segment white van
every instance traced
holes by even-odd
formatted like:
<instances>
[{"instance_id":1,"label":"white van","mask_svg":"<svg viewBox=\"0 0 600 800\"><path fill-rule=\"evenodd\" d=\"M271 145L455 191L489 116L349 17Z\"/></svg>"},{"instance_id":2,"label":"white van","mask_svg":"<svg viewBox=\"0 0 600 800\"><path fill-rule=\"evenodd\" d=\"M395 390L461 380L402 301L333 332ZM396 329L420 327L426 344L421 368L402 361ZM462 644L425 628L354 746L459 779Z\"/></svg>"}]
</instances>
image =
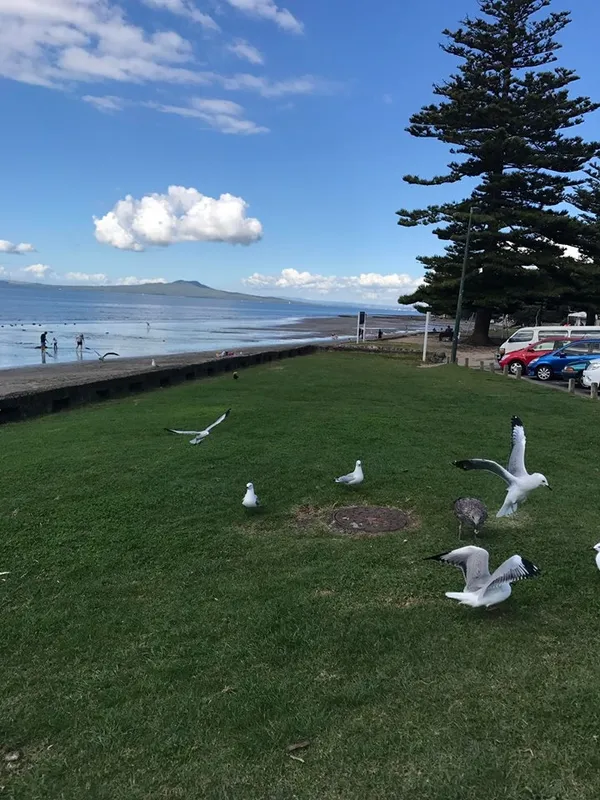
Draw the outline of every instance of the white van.
<instances>
[{"instance_id":1,"label":"white van","mask_svg":"<svg viewBox=\"0 0 600 800\"><path fill-rule=\"evenodd\" d=\"M554 326L537 326L518 329L510 338L503 342L499 349L498 357L501 358L508 353L519 350L546 338L557 338L561 337L573 339L592 337L596 337L600 338L600 326L564 326L556 325Z\"/></svg>"}]
</instances>

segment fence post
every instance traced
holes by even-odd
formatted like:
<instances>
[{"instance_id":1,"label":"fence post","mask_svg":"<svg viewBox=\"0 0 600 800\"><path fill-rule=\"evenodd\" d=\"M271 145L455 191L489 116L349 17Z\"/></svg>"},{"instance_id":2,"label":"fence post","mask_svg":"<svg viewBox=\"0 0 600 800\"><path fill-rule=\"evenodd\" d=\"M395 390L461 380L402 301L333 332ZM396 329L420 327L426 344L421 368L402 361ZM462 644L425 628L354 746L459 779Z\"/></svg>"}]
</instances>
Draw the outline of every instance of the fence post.
<instances>
[{"instance_id":1,"label":"fence post","mask_svg":"<svg viewBox=\"0 0 600 800\"><path fill-rule=\"evenodd\" d=\"M480 370L482 370L483 371L485 367L485 362L482 360L480 360Z\"/></svg>"},{"instance_id":2,"label":"fence post","mask_svg":"<svg viewBox=\"0 0 600 800\"><path fill-rule=\"evenodd\" d=\"M516 378L519 379L522 377L522 369L521 365L517 365L515 375Z\"/></svg>"},{"instance_id":3,"label":"fence post","mask_svg":"<svg viewBox=\"0 0 600 800\"><path fill-rule=\"evenodd\" d=\"M492 373L496 372L495 371L495 366L493 361L489 363L489 371Z\"/></svg>"},{"instance_id":4,"label":"fence post","mask_svg":"<svg viewBox=\"0 0 600 800\"><path fill-rule=\"evenodd\" d=\"M508 364L505 364L503 368L503 375L505 376L509 375L509 369Z\"/></svg>"},{"instance_id":5,"label":"fence post","mask_svg":"<svg viewBox=\"0 0 600 800\"><path fill-rule=\"evenodd\" d=\"M464 360L464 365L467 369L469 366L469 359L467 356Z\"/></svg>"},{"instance_id":6,"label":"fence post","mask_svg":"<svg viewBox=\"0 0 600 800\"><path fill-rule=\"evenodd\" d=\"M598 397L598 385L597 383L593 383L592 382L590 392L592 400L593 399L597 399Z\"/></svg>"},{"instance_id":7,"label":"fence post","mask_svg":"<svg viewBox=\"0 0 600 800\"><path fill-rule=\"evenodd\" d=\"M568 393L570 394L574 394L575 392L575 379L571 378L568 382Z\"/></svg>"}]
</instances>

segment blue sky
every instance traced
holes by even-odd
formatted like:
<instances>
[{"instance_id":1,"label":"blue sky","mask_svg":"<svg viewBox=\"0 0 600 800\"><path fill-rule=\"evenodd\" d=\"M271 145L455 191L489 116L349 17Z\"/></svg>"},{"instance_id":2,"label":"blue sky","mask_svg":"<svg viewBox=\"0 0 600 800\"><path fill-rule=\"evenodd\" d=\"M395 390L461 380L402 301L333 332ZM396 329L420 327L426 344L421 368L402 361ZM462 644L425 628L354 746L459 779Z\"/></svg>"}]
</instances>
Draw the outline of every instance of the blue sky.
<instances>
[{"instance_id":1,"label":"blue sky","mask_svg":"<svg viewBox=\"0 0 600 800\"><path fill-rule=\"evenodd\" d=\"M434 142L413 140L404 130L411 113L430 100L432 82L442 80L455 68L455 60L440 51L441 31L477 8L476 0L424 0L420 3L353 0L143 0L0 0L0 85L2 93L3 190L0 194L0 262L4 276L58 282L133 282L143 279L194 279L221 288L310 298L393 302L400 291L410 290L423 273L414 257L440 249L437 241L426 228L409 231L396 227L395 210L455 196L459 188L413 188L402 183L404 173L434 174L444 167L446 148ZM583 76L576 90L600 97L595 81L600 5L594 0L578 0L571 25L562 35L562 61ZM582 129L587 136L600 138L600 116L596 113ZM33 245L35 252L12 252L21 243Z\"/></svg>"}]
</instances>

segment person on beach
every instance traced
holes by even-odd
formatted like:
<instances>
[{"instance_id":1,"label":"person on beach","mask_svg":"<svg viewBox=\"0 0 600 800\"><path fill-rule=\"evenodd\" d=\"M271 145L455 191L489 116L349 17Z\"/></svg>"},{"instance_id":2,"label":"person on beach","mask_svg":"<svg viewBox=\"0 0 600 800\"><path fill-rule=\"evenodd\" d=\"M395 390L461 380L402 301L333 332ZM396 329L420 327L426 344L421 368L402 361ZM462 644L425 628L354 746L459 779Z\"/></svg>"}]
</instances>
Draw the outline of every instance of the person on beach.
<instances>
[{"instance_id":1,"label":"person on beach","mask_svg":"<svg viewBox=\"0 0 600 800\"><path fill-rule=\"evenodd\" d=\"M82 354L83 349L84 345L84 336L82 333L78 333L76 337L76 352L78 351Z\"/></svg>"},{"instance_id":2,"label":"person on beach","mask_svg":"<svg viewBox=\"0 0 600 800\"><path fill-rule=\"evenodd\" d=\"M56 337L54 337L53 340L53 349L55 354L56 354L58 349L58 345Z\"/></svg>"},{"instance_id":3,"label":"person on beach","mask_svg":"<svg viewBox=\"0 0 600 800\"><path fill-rule=\"evenodd\" d=\"M40 344L42 349L45 349L47 345L46 343L47 335L47 331L41 334L40 339Z\"/></svg>"}]
</instances>

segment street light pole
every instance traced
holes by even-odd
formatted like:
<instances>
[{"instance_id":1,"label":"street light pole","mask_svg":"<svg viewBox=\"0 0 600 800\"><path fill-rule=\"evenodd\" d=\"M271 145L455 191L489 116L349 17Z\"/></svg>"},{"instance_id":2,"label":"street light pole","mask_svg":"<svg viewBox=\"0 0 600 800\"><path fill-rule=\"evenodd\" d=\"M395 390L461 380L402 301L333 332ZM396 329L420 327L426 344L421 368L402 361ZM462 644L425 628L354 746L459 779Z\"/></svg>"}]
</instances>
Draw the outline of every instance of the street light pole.
<instances>
[{"instance_id":1,"label":"street light pole","mask_svg":"<svg viewBox=\"0 0 600 800\"><path fill-rule=\"evenodd\" d=\"M454 329L451 352L451 362L456 364L457 356L457 351L462 311L463 296L467 265L468 263L473 213L476 210L474 206L470 206L468 224L463 262L456 309Z\"/></svg>"}]
</instances>

